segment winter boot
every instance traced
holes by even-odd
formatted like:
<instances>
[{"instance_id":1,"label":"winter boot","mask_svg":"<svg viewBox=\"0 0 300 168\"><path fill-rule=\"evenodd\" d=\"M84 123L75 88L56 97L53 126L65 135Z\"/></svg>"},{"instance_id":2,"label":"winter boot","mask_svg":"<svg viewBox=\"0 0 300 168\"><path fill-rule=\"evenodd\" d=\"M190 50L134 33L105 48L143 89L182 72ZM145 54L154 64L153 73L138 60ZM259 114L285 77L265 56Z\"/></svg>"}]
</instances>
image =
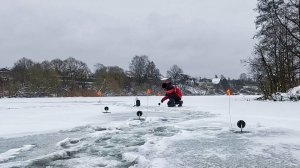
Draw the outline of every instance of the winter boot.
<instances>
[{"instance_id":1,"label":"winter boot","mask_svg":"<svg viewBox=\"0 0 300 168\"><path fill-rule=\"evenodd\" d=\"M179 101L178 106L178 107L182 107L183 101Z\"/></svg>"}]
</instances>

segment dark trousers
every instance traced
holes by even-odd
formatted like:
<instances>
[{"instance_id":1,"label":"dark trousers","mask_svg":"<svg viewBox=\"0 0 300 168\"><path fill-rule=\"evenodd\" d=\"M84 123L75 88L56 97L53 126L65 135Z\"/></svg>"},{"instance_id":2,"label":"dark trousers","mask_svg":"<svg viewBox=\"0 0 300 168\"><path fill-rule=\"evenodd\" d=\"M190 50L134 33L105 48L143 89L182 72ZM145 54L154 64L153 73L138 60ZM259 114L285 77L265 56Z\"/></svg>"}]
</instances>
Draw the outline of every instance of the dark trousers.
<instances>
[{"instance_id":1,"label":"dark trousers","mask_svg":"<svg viewBox=\"0 0 300 168\"><path fill-rule=\"evenodd\" d=\"M180 100L182 99L175 94L174 95L172 94L173 95L169 96L169 100L167 104L168 104L168 107L174 107L177 106L175 105L182 106L183 101Z\"/></svg>"}]
</instances>

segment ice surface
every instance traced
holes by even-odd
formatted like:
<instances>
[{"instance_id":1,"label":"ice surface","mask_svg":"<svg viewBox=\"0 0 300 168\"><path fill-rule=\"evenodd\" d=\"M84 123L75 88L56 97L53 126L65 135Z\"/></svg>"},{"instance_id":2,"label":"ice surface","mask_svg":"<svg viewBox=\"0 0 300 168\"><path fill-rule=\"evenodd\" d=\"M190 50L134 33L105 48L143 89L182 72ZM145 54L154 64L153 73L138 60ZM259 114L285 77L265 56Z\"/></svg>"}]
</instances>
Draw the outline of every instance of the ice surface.
<instances>
[{"instance_id":1,"label":"ice surface","mask_svg":"<svg viewBox=\"0 0 300 168\"><path fill-rule=\"evenodd\" d=\"M300 109L300 103L293 102L254 101L255 96L216 96L184 97L184 107L168 108L166 104L156 105L162 97L151 96L147 97L139 97L142 107L133 107L136 97L77 98L50 98L28 99L0 99L0 155L0 167L10 168L15 167L73 167L78 168L93 167L212 167L300 167L300 114L297 109ZM241 119L246 122L245 134L230 132L231 126L238 132L236 122ZM144 112L142 121L138 120L136 114L139 110ZM111 113L107 114L103 113L105 106L109 106ZM229 97L230 99L230 111L232 123L229 123Z\"/></svg>"},{"instance_id":2,"label":"ice surface","mask_svg":"<svg viewBox=\"0 0 300 168\"><path fill-rule=\"evenodd\" d=\"M7 151L3 153L0 153L0 163L7 161L16 157L22 152L28 151L35 147L35 145L24 145L24 146L20 148L10 149Z\"/></svg>"}]
</instances>

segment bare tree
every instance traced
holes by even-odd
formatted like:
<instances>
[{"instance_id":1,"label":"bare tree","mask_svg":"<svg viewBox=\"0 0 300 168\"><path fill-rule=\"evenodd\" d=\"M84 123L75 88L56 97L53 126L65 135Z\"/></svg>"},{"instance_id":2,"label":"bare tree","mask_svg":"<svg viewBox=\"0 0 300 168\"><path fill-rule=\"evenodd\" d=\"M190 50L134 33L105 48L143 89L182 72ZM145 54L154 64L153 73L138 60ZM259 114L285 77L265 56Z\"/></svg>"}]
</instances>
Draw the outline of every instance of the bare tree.
<instances>
[{"instance_id":1,"label":"bare tree","mask_svg":"<svg viewBox=\"0 0 300 168\"><path fill-rule=\"evenodd\" d=\"M167 77L171 79L174 83L175 84L176 84L180 81L182 77L183 71L178 65L173 65L167 72Z\"/></svg>"},{"instance_id":2,"label":"bare tree","mask_svg":"<svg viewBox=\"0 0 300 168\"><path fill-rule=\"evenodd\" d=\"M67 77L68 78L71 85L71 88L74 89L78 85L75 83L79 83L81 88L85 88L85 85L89 76L90 72L89 68L88 67L84 62L77 60L74 58L71 57L65 60L64 61L64 73Z\"/></svg>"},{"instance_id":3,"label":"bare tree","mask_svg":"<svg viewBox=\"0 0 300 168\"><path fill-rule=\"evenodd\" d=\"M248 80L247 74L245 73L241 73L243 74L240 74L239 79L243 81L244 81Z\"/></svg>"},{"instance_id":4,"label":"bare tree","mask_svg":"<svg viewBox=\"0 0 300 168\"><path fill-rule=\"evenodd\" d=\"M123 95L129 90L128 85L129 87L129 80L125 73L123 69L117 66L109 66L107 67L102 64L97 64L97 68L95 73L96 83L96 88L101 91L103 95Z\"/></svg>"},{"instance_id":5,"label":"bare tree","mask_svg":"<svg viewBox=\"0 0 300 168\"><path fill-rule=\"evenodd\" d=\"M160 73L159 69L158 69L153 61L150 61L147 66L146 69L146 77L149 81L149 82L151 85L157 83L160 79L161 74Z\"/></svg>"},{"instance_id":6,"label":"bare tree","mask_svg":"<svg viewBox=\"0 0 300 168\"><path fill-rule=\"evenodd\" d=\"M135 79L137 83L141 84L145 82L147 78L147 69L146 69L149 63L149 61L148 56L144 55L140 56L135 56L131 61L129 68L131 75Z\"/></svg>"},{"instance_id":7,"label":"bare tree","mask_svg":"<svg viewBox=\"0 0 300 168\"><path fill-rule=\"evenodd\" d=\"M259 40L258 44L255 46L254 57L249 59L249 63L252 75L255 78L264 94L265 98L270 98L272 93L279 92L283 92L290 88L299 84L299 71L300 31L299 23L300 23L300 7L299 0L291 0L287 1L281 0L258 0L257 9L258 15L256 20L256 24L258 31L254 38Z\"/></svg>"},{"instance_id":8,"label":"bare tree","mask_svg":"<svg viewBox=\"0 0 300 168\"><path fill-rule=\"evenodd\" d=\"M17 81L23 84L27 82L29 78L28 69L34 65L34 62L31 60L24 57L22 58L15 63L13 69L12 67L12 71L13 77L15 82L18 82Z\"/></svg>"}]
</instances>

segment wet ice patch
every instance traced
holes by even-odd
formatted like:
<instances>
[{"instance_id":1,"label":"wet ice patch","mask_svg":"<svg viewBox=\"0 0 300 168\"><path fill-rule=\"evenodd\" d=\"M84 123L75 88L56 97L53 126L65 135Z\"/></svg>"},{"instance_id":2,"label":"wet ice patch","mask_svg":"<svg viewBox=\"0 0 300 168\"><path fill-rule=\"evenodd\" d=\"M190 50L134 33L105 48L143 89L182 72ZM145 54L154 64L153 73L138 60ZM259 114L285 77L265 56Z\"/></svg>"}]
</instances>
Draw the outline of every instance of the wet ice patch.
<instances>
[{"instance_id":1,"label":"wet ice patch","mask_svg":"<svg viewBox=\"0 0 300 168\"><path fill-rule=\"evenodd\" d=\"M139 156L138 154L130 152L127 152L122 155L122 159L128 162L136 162Z\"/></svg>"},{"instance_id":2,"label":"wet ice patch","mask_svg":"<svg viewBox=\"0 0 300 168\"><path fill-rule=\"evenodd\" d=\"M96 131L103 131L107 130L107 128L101 127L94 127L93 129Z\"/></svg>"},{"instance_id":3,"label":"wet ice patch","mask_svg":"<svg viewBox=\"0 0 300 168\"><path fill-rule=\"evenodd\" d=\"M68 129L65 129L58 132L64 133L73 132L89 132L93 131L93 129L91 125L87 125L83 126L80 126Z\"/></svg>"},{"instance_id":4,"label":"wet ice patch","mask_svg":"<svg viewBox=\"0 0 300 168\"><path fill-rule=\"evenodd\" d=\"M80 140L79 138L67 138L63 140L59 142L58 142L56 146L60 149L70 148L70 147L74 146L81 141Z\"/></svg>"},{"instance_id":5,"label":"wet ice patch","mask_svg":"<svg viewBox=\"0 0 300 168\"><path fill-rule=\"evenodd\" d=\"M298 143L298 141L300 137L299 133L298 133L293 130L287 129L271 128L263 127L265 128L260 128L252 133L253 134L245 135L244 136L249 139L250 137L254 144L256 145L250 146L249 145L248 152L255 155L260 155L266 157L274 157L274 155L278 155L278 158L283 157L281 158L286 157L285 160L291 160L291 162L297 162L292 159L293 158L300 158L300 146Z\"/></svg>"},{"instance_id":6,"label":"wet ice patch","mask_svg":"<svg viewBox=\"0 0 300 168\"><path fill-rule=\"evenodd\" d=\"M19 148L11 149L5 152L0 154L0 163L5 162L9 160L13 159L17 157L17 155L21 154L23 152L28 151L35 147L35 145L24 145L23 147Z\"/></svg>"},{"instance_id":7,"label":"wet ice patch","mask_svg":"<svg viewBox=\"0 0 300 168\"><path fill-rule=\"evenodd\" d=\"M112 160L106 160L105 158L96 156L92 156L88 155L89 156L82 156L65 160L58 160L52 163L51 163L49 167L63 167L82 168L94 168L92 167L99 168L104 167L108 168L119 167L119 166L121 163L120 161Z\"/></svg>"},{"instance_id":8,"label":"wet ice patch","mask_svg":"<svg viewBox=\"0 0 300 168\"><path fill-rule=\"evenodd\" d=\"M162 121L164 121L162 120L166 118L158 117L147 117L145 120L145 122L153 123L156 122L154 123L158 122Z\"/></svg>"},{"instance_id":9,"label":"wet ice patch","mask_svg":"<svg viewBox=\"0 0 300 168\"><path fill-rule=\"evenodd\" d=\"M174 127L170 126L161 126L153 128L152 133L153 131L153 135L157 136L168 137L172 136L178 133L180 131Z\"/></svg>"},{"instance_id":10,"label":"wet ice patch","mask_svg":"<svg viewBox=\"0 0 300 168\"><path fill-rule=\"evenodd\" d=\"M133 168L149 167L149 165L150 161L145 158L145 157L140 155L136 153L128 152L127 152L122 155L122 159L131 164L130 167Z\"/></svg>"},{"instance_id":11,"label":"wet ice patch","mask_svg":"<svg viewBox=\"0 0 300 168\"><path fill-rule=\"evenodd\" d=\"M38 167L41 166L41 167L49 165L52 162L59 160L71 159L76 154L84 150L85 150L88 145L86 144L81 144L75 147L69 148L71 149L62 150L45 155L35 159L29 160L29 162L28 166L34 166Z\"/></svg>"},{"instance_id":12,"label":"wet ice patch","mask_svg":"<svg viewBox=\"0 0 300 168\"><path fill-rule=\"evenodd\" d=\"M168 168L169 167L169 163L163 158L157 158L153 159L150 166L153 168Z\"/></svg>"},{"instance_id":13,"label":"wet ice patch","mask_svg":"<svg viewBox=\"0 0 300 168\"><path fill-rule=\"evenodd\" d=\"M169 167L226 167L230 164L230 167L249 167L250 164L254 167L296 167L300 164L293 155L291 151L295 151L295 148L291 149L291 145L274 145L272 144L268 145L258 144L250 141L249 137L258 136L251 134L235 134L228 132L216 132L216 138L209 138L205 136L200 136L196 135L192 136L192 132L188 131L183 131L175 136L163 139L167 142L168 146L161 152L163 156L169 156L165 158L169 163ZM263 147L258 151L252 151L250 150L255 149L258 147ZM172 158L178 158L175 160Z\"/></svg>"}]
</instances>

